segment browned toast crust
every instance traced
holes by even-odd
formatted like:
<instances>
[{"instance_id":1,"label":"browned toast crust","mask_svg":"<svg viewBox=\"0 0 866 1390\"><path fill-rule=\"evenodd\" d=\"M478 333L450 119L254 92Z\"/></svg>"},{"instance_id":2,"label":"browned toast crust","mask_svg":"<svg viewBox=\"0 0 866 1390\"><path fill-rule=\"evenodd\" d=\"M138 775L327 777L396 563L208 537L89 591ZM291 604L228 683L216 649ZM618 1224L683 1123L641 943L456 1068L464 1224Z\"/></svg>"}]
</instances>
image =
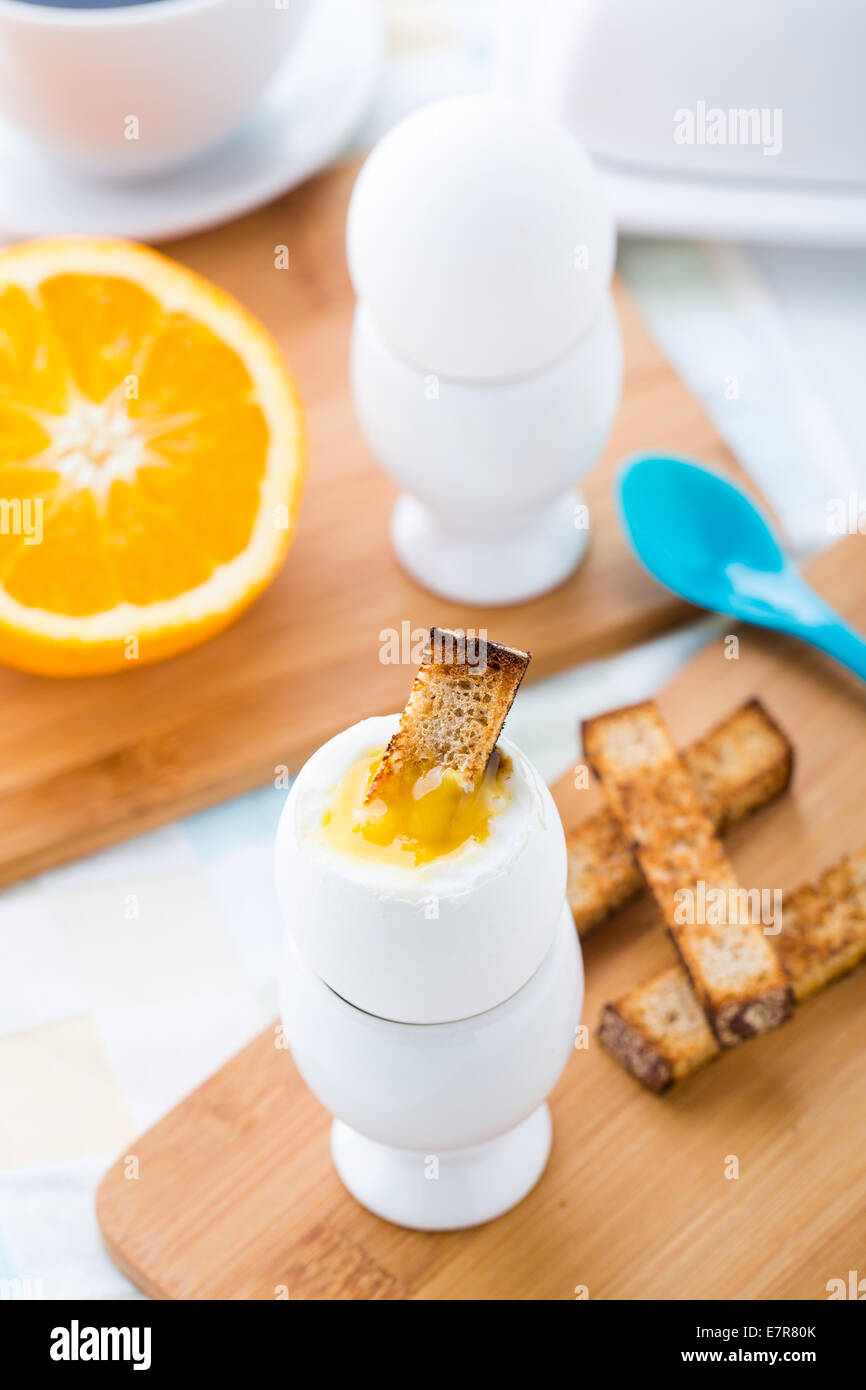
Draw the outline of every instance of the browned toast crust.
<instances>
[{"instance_id":1,"label":"browned toast crust","mask_svg":"<svg viewBox=\"0 0 866 1390\"><path fill-rule=\"evenodd\" d=\"M752 699L681 754L701 803L719 835L748 817L786 791L792 774L793 750L789 741L758 699ZM643 891L644 881L613 812L604 809L575 826L566 837L568 860L568 901L579 933L585 936Z\"/></svg>"},{"instance_id":2,"label":"browned toast crust","mask_svg":"<svg viewBox=\"0 0 866 1390\"><path fill-rule=\"evenodd\" d=\"M655 704L647 702L587 720L583 727L585 755L601 781L610 807L630 844L637 863L656 902L718 1043L725 1048L781 1025L790 1015L794 1000L785 972L761 924L742 918L732 910L742 899L736 875ZM712 894L728 905L721 922L711 920L710 913L683 912L684 894L696 905L700 884L708 898Z\"/></svg>"},{"instance_id":3,"label":"browned toast crust","mask_svg":"<svg viewBox=\"0 0 866 1390\"><path fill-rule=\"evenodd\" d=\"M777 942L778 954L791 980L796 1000L800 1002L857 966L866 954L866 846L825 872L816 884L803 885L783 903L783 926Z\"/></svg>"},{"instance_id":4,"label":"browned toast crust","mask_svg":"<svg viewBox=\"0 0 866 1390\"><path fill-rule=\"evenodd\" d=\"M437 766L455 771L469 790L480 782L495 747L507 715L530 660L531 654L483 639L465 639L462 633L432 628L425 655L402 714L398 730L391 739L365 795L367 804L385 791L389 779L399 776L402 769L408 766L422 771Z\"/></svg>"},{"instance_id":5,"label":"browned toast crust","mask_svg":"<svg viewBox=\"0 0 866 1390\"><path fill-rule=\"evenodd\" d=\"M598 1030L599 1040L642 1085L659 1094L721 1053L683 967L676 965L603 1008Z\"/></svg>"},{"instance_id":6,"label":"browned toast crust","mask_svg":"<svg viewBox=\"0 0 866 1390\"><path fill-rule=\"evenodd\" d=\"M601 1042L633 1076L651 1091L660 1092L699 1069L720 1051L683 966L674 965L603 1008L598 1033ZM806 884L784 897L782 929L777 941L778 952L790 977L795 997L799 1003L851 971L866 957L866 847L829 868L815 884Z\"/></svg>"}]
</instances>

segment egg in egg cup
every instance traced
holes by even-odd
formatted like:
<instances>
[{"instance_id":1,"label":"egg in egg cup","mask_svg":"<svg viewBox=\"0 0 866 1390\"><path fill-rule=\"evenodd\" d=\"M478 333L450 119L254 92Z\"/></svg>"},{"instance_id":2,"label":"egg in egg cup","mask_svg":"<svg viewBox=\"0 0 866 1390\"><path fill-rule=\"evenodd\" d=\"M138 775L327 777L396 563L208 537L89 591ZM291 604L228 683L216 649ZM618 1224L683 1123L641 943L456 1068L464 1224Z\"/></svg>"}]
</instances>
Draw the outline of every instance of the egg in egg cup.
<instances>
[{"instance_id":1,"label":"egg in egg cup","mask_svg":"<svg viewBox=\"0 0 866 1390\"><path fill-rule=\"evenodd\" d=\"M403 715L368 718L332 738L309 760L296 779L281 817L276 846L277 888L287 927L280 978L284 1031L299 1072L333 1115L332 1151L338 1173L353 1196L376 1213L401 1225L432 1230L476 1225L510 1208L530 1190L544 1170L551 1144L551 1120L545 1100L573 1050L584 985L577 934L565 900L566 856L562 825L548 789L519 749L499 734L528 659L526 654L488 641L477 662L455 647L443 656L442 639L461 636L436 630Z\"/></svg>"}]
</instances>

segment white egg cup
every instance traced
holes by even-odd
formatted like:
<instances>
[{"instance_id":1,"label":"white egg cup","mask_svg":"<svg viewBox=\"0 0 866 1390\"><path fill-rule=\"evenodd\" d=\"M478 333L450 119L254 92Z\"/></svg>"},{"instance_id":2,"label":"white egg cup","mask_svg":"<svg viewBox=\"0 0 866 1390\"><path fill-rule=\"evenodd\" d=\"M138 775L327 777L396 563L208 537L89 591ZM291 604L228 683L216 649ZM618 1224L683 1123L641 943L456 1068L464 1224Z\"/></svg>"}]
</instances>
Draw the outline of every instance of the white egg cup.
<instances>
[{"instance_id":1,"label":"white egg cup","mask_svg":"<svg viewBox=\"0 0 866 1390\"><path fill-rule=\"evenodd\" d=\"M286 1038L299 1071L314 1094L334 1116L330 1149L338 1174L351 1195L375 1214L403 1226L426 1230L458 1229L482 1223L509 1210L531 1190L547 1165L553 1130L546 1100L572 1052L582 1007L583 975L577 934L569 909L564 905L555 939L539 969L516 994L481 1015L441 1024L404 1024L375 1017L346 1002L305 964L290 933L286 934L281 974L281 1009Z\"/></svg>"},{"instance_id":2,"label":"white egg cup","mask_svg":"<svg viewBox=\"0 0 866 1390\"><path fill-rule=\"evenodd\" d=\"M359 306L353 336L351 374L356 412L370 448L402 492L393 514L390 539L402 566L422 585L447 599L497 606L528 600L560 584L580 562L588 541L586 508L573 489L596 460L607 438L621 392L621 349L610 288L617 236L601 180L585 152L561 127L526 107L491 95L468 95L431 103L393 127L369 155L355 183L347 220L347 259Z\"/></svg>"},{"instance_id":3,"label":"white egg cup","mask_svg":"<svg viewBox=\"0 0 866 1390\"><path fill-rule=\"evenodd\" d=\"M575 484L590 470L605 446L617 409L622 387L622 341L611 295L605 295L597 319L577 346L553 366L510 382L466 383L420 371L387 344L370 310L361 302L356 311L351 350L351 384L357 420L374 455L402 492L392 514L391 541L401 565L419 584L450 600L499 606L531 599L561 584L582 560L589 538L589 513Z\"/></svg>"},{"instance_id":4,"label":"white egg cup","mask_svg":"<svg viewBox=\"0 0 866 1390\"><path fill-rule=\"evenodd\" d=\"M398 715L364 720L323 745L299 773L282 813L275 848L276 886L287 928L279 980L284 1033L299 1071L320 1101L335 1115L331 1151L339 1175L352 1195L376 1214L412 1228L435 1230L475 1225L508 1210L528 1192L544 1170L551 1144L551 1124L545 1101L571 1053L582 1007L583 979L578 937L565 899L566 855L562 826L550 793L530 763L507 739L499 744L512 760L510 802L499 814L481 853L416 870L390 868L328 849L318 832L334 786L357 757L385 744L396 727Z\"/></svg>"}]
</instances>

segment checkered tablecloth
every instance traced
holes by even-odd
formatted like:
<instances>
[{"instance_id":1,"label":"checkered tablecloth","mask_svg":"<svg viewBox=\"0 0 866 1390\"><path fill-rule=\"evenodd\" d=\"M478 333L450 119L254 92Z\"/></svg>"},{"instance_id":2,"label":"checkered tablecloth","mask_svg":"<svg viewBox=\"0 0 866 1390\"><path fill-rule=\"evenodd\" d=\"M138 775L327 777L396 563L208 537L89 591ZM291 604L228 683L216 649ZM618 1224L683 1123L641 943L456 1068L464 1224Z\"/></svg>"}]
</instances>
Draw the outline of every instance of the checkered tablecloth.
<instances>
[{"instance_id":1,"label":"checkered tablecloth","mask_svg":"<svg viewBox=\"0 0 866 1390\"><path fill-rule=\"evenodd\" d=\"M112 1298L137 1296L101 1250L93 1213L94 1188L107 1165L146 1128L269 1022L277 1010L275 976L280 924L272 887L271 844L285 792L266 788L0 893L0 1295ZM866 412L863 388L862 327L866 290L866 256L762 251L630 240L621 247L621 267L658 340L773 504L801 554L827 543L825 501L858 488L866 496ZM707 620L612 659L570 670L520 693L508 730L551 779L576 760L576 723L584 715L655 691L712 630ZM443 91L485 86L490 5L393 0L394 42L383 93L363 135L369 141L403 110ZM725 385L732 375L739 382L735 400Z\"/></svg>"}]
</instances>

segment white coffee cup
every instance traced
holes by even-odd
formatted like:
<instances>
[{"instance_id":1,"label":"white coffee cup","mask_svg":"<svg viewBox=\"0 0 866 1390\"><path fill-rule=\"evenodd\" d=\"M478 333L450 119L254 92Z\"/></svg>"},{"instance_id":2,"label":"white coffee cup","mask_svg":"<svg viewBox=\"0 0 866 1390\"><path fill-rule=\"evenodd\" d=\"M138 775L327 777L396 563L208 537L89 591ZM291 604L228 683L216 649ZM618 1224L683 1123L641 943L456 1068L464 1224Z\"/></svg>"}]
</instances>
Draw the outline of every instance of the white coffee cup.
<instances>
[{"instance_id":1,"label":"white coffee cup","mask_svg":"<svg viewBox=\"0 0 866 1390\"><path fill-rule=\"evenodd\" d=\"M18 0L0 0L0 117L63 159L90 173L125 176L160 172L182 163L220 141L251 111L293 44L312 0L148 0L144 3L95 8L64 8Z\"/></svg>"}]
</instances>

